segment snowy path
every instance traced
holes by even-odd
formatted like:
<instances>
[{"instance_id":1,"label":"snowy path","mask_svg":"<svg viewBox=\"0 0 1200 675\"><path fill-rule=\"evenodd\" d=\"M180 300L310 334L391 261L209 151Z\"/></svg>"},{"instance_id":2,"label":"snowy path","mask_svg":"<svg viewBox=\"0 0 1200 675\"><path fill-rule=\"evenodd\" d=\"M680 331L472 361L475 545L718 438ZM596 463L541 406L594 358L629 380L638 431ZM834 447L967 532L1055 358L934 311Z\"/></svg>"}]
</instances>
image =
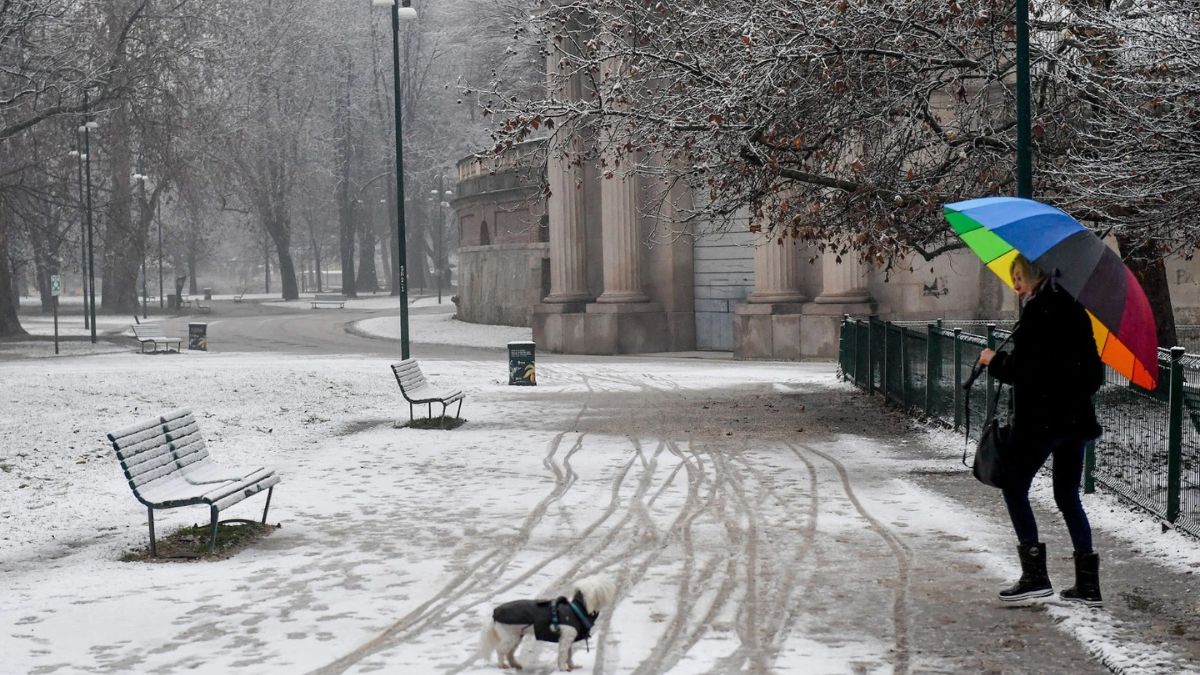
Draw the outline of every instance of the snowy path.
<instances>
[{"instance_id":1,"label":"snowy path","mask_svg":"<svg viewBox=\"0 0 1200 675\"><path fill-rule=\"evenodd\" d=\"M1135 616L1054 606L1020 609L1000 607L993 595L1011 573L1010 532L994 504L965 505L941 484L984 498L948 452L905 445L921 435L834 379L830 364L761 364L657 358L574 360L540 356L538 388L507 387L504 359L422 362L430 379L464 386L466 426L452 432L394 429L401 407L385 359L189 353L144 359L128 354L3 364L0 473L0 570L7 585L0 597L0 672L493 673L495 666L474 656L481 620L498 601L560 593L573 578L602 570L616 578L620 596L587 650L577 649L576 662L592 673L1107 672L1098 658L1125 672L1188 672L1187 644L1138 624ZM284 527L229 560L200 563L119 563L120 553L145 541L145 514L125 487L102 433L157 410L180 405L195 407L216 458L236 465L274 464L284 473L270 515ZM519 654L531 673L551 673L554 653L543 643L527 643ZM160 531L206 519L207 512L180 509L161 518ZM253 514L262 503L252 498L230 516Z\"/></svg>"}]
</instances>

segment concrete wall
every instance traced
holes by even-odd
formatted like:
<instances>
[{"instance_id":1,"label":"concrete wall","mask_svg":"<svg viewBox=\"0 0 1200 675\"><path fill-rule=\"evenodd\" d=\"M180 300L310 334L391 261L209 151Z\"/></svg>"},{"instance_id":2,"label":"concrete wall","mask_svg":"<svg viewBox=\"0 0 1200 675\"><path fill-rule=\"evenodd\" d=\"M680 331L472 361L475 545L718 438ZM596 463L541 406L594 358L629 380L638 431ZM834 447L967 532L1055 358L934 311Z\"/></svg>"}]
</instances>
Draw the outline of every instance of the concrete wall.
<instances>
[{"instance_id":1,"label":"concrete wall","mask_svg":"<svg viewBox=\"0 0 1200 675\"><path fill-rule=\"evenodd\" d=\"M549 243L525 243L465 247L459 248L459 274L457 318L466 322L518 326L532 326L532 309L545 295L543 267L548 271Z\"/></svg>"}]
</instances>

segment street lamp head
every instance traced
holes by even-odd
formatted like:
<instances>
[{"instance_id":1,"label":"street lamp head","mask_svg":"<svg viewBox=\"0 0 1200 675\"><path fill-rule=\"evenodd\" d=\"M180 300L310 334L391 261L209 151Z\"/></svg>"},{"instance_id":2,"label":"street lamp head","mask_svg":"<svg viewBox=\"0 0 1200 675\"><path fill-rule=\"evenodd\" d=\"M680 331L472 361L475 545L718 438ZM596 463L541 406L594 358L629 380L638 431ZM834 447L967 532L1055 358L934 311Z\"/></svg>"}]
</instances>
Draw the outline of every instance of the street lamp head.
<instances>
[{"instance_id":1,"label":"street lamp head","mask_svg":"<svg viewBox=\"0 0 1200 675\"><path fill-rule=\"evenodd\" d=\"M417 20L417 11L408 4L408 0L404 0L403 5L399 7L397 13L398 17L401 22L410 22ZM372 0L372 6L377 7L394 7L396 4L395 0Z\"/></svg>"},{"instance_id":2,"label":"street lamp head","mask_svg":"<svg viewBox=\"0 0 1200 675\"><path fill-rule=\"evenodd\" d=\"M78 157L81 153L77 150L72 150L70 151L69 151L68 155L72 157Z\"/></svg>"},{"instance_id":3,"label":"street lamp head","mask_svg":"<svg viewBox=\"0 0 1200 675\"><path fill-rule=\"evenodd\" d=\"M99 126L98 122L94 121L89 121L83 126L89 130L96 130Z\"/></svg>"}]
</instances>

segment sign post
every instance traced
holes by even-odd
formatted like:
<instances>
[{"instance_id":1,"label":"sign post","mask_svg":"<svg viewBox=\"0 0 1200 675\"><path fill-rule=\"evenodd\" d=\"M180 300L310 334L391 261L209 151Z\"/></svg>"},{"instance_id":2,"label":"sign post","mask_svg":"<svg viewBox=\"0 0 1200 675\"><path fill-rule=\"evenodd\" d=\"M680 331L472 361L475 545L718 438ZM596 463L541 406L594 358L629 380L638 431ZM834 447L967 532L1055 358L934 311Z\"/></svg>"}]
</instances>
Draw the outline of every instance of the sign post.
<instances>
[{"instance_id":1,"label":"sign post","mask_svg":"<svg viewBox=\"0 0 1200 675\"><path fill-rule=\"evenodd\" d=\"M58 308L58 300L61 289L61 276L53 273L50 277L50 285L51 295L53 299L54 333L55 347L55 355L59 354Z\"/></svg>"}]
</instances>

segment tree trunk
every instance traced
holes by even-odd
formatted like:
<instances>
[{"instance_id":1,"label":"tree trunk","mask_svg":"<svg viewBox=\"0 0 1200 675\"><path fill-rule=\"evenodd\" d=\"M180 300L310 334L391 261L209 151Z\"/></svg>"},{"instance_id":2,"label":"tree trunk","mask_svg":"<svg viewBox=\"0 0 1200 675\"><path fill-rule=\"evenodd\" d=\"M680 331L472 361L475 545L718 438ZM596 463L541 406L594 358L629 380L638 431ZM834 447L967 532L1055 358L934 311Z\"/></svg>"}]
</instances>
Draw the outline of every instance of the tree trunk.
<instances>
[{"instance_id":1,"label":"tree trunk","mask_svg":"<svg viewBox=\"0 0 1200 675\"><path fill-rule=\"evenodd\" d=\"M19 298L14 291L14 276L12 272L9 253L8 230L7 220L0 216L0 337L22 336L27 335L26 331L22 328L18 319Z\"/></svg>"},{"instance_id":2,"label":"tree trunk","mask_svg":"<svg viewBox=\"0 0 1200 675\"><path fill-rule=\"evenodd\" d=\"M428 218L406 218L406 257L408 277L408 288L420 288L422 291L428 287L428 244L425 224ZM411 216L411 212L418 209L406 209L406 214Z\"/></svg>"},{"instance_id":3,"label":"tree trunk","mask_svg":"<svg viewBox=\"0 0 1200 675\"><path fill-rule=\"evenodd\" d=\"M282 299L287 300L294 300L299 298L298 285L296 279L294 264L289 249L289 241L284 238L275 240L279 264L280 282L282 289Z\"/></svg>"},{"instance_id":4,"label":"tree trunk","mask_svg":"<svg viewBox=\"0 0 1200 675\"><path fill-rule=\"evenodd\" d=\"M193 235L189 237L189 244L187 254L187 264L189 283L189 294L196 295L200 292L197 278L198 254L199 242L196 240L199 238Z\"/></svg>"},{"instance_id":5,"label":"tree trunk","mask_svg":"<svg viewBox=\"0 0 1200 675\"><path fill-rule=\"evenodd\" d=\"M1126 264L1140 283L1147 297L1156 322L1158 345L1165 348L1179 345L1177 334L1167 275L1163 258L1154 251L1152 244L1144 244L1136 249L1123 237L1118 234L1117 238Z\"/></svg>"},{"instance_id":6,"label":"tree trunk","mask_svg":"<svg viewBox=\"0 0 1200 675\"><path fill-rule=\"evenodd\" d=\"M376 243L371 222L364 222L360 229L359 256L359 267L357 275L357 289L361 291L374 292L378 290L378 282L375 261L375 253Z\"/></svg>"},{"instance_id":7,"label":"tree trunk","mask_svg":"<svg viewBox=\"0 0 1200 675\"><path fill-rule=\"evenodd\" d=\"M313 255L315 274L316 278L315 283L316 292L322 292L322 282L321 253L320 248L317 240L314 223L311 219L309 222L309 231Z\"/></svg>"},{"instance_id":8,"label":"tree trunk","mask_svg":"<svg viewBox=\"0 0 1200 675\"><path fill-rule=\"evenodd\" d=\"M348 201L348 181L342 180L342 186L339 190L339 239L342 271L341 288L342 294L348 297L357 297L354 268L354 247L355 239L351 213L352 209Z\"/></svg>"},{"instance_id":9,"label":"tree trunk","mask_svg":"<svg viewBox=\"0 0 1200 675\"><path fill-rule=\"evenodd\" d=\"M132 151L129 139L132 131L127 102L119 101L110 116L111 124L104 136L109 139L104 148L108 156L109 178L111 190L104 239L104 283L101 305L107 313L128 314L137 312L137 284L146 238L134 221L132 205L133 193L131 185L132 163ZM95 138L91 146L95 150Z\"/></svg>"}]
</instances>

